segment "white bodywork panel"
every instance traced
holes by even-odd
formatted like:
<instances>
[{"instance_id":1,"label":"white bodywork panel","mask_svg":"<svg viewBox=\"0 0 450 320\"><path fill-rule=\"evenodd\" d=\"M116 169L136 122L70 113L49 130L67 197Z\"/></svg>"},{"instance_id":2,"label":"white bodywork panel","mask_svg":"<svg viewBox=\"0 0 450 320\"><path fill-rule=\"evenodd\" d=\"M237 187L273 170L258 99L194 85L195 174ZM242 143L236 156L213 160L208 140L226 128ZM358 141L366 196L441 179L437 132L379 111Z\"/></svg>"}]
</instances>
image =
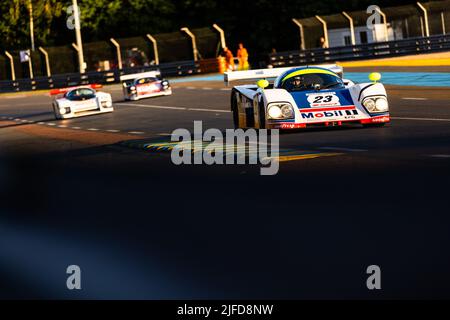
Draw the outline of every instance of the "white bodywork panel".
<instances>
[{"instance_id":1,"label":"white bodywork panel","mask_svg":"<svg viewBox=\"0 0 450 320\"><path fill-rule=\"evenodd\" d=\"M148 78L156 78L160 76L162 76L161 75L160 71L148 71L150 72L145 72L141 73L124 75L120 76L120 81L134 80L134 79L150 77Z\"/></svg>"},{"instance_id":2,"label":"white bodywork panel","mask_svg":"<svg viewBox=\"0 0 450 320\"><path fill-rule=\"evenodd\" d=\"M172 89L164 90L157 92L150 93L146 94L128 94L127 89L128 88L124 88L123 91L125 101L126 100L139 101L137 100L148 98L162 96L168 96L173 94Z\"/></svg>"}]
</instances>

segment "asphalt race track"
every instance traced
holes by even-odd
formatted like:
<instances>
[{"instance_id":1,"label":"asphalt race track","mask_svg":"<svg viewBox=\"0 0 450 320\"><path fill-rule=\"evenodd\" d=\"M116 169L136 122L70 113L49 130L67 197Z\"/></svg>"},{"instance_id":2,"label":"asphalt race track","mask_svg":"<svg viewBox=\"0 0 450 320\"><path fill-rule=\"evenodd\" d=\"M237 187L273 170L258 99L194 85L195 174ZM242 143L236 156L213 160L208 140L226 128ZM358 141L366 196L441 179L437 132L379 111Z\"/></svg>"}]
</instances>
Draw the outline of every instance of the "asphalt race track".
<instances>
[{"instance_id":1,"label":"asphalt race track","mask_svg":"<svg viewBox=\"0 0 450 320\"><path fill-rule=\"evenodd\" d=\"M202 120L204 128L232 129L229 101L230 89L217 82L196 81L174 84L174 96L130 102L123 102L119 85L104 89L114 95L115 113L60 121L54 120L49 96L37 93L0 96L0 298L135 298L139 299L274 298L328 299L367 298L450 298L450 214L449 210L450 152L450 92L448 88L388 87L392 122L384 128L329 128L290 132L280 135L281 149L295 150L299 159L280 163L280 172L274 176L260 176L258 165L211 166L203 165L174 166L168 153L130 147L130 141L168 141L173 130L179 128L193 129L193 120ZM66 287L66 267L73 263L82 268L82 291L69 291ZM369 291L366 287L366 267L376 264L382 269L382 291Z\"/></svg>"}]
</instances>

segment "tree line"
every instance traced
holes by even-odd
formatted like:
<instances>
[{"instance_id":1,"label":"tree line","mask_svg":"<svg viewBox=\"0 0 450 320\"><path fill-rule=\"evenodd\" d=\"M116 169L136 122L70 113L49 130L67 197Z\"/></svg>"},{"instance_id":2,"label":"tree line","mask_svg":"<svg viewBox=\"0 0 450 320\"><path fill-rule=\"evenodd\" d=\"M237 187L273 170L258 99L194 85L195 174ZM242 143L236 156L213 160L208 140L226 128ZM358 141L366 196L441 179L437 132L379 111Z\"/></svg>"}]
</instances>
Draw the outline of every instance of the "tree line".
<instances>
[{"instance_id":1,"label":"tree line","mask_svg":"<svg viewBox=\"0 0 450 320\"><path fill-rule=\"evenodd\" d=\"M148 33L154 34L177 31L181 26L204 27L217 23L226 31L227 41L234 51L239 42L243 42L249 50L251 56L269 52L275 47L278 51L296 49L298 45L298 31L290 19L337 13L343 11L364 10L370 5L388 6L417 3L413 0L345 0L255 0L251 1L241 0L79 0L81 15L83 40L87 42L105 39L138 36ZM73 42L74 36L73 31L67 28L67 7L72 4L72 0L31 0L34 19L34 32L36 45L46 46L63 45ZM30 35L28 7L30 0L9 0L0 2L0 49L24 49L30 47Z\"/></svg>"}]
</instances>

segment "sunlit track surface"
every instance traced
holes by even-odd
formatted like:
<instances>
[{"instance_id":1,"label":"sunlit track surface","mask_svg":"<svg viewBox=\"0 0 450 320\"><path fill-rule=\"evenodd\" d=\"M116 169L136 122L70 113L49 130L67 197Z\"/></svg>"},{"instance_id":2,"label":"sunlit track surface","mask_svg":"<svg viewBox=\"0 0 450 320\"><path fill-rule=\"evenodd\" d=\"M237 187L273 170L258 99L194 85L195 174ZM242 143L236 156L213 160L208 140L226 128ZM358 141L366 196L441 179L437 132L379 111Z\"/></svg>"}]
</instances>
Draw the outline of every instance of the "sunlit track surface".
<instances>
[{"instance_id":1,"label":"sunlit track surface","mask_svg":"<svg viewBox=\"0 0 450 320\"><path fill-rule=\"evenodd\" d=\"M13 121L19 125L34 124L56 128L80 130L95 132L122 133L145 137L170 136L171 132L178 128L192 129L194 120L203 120L204 129L211 128L225 129L231 127L231 113L229 109L229 99L230 89L217 82L204 83L179 84L175 87L173 96L142 100L137 102L126 102L122 99L120 87L114 86L107 89L113 96L115 103L115 113L59 121L55 120L51 111L51 98L44 95L27 96L21 95L0 99L0 120ZM445 99L448 95L443 89L439 90L432 88L418 90L412 89L406 91L395 87L389 91L392 116L392 124L380 130L374 129L333 129L288 133L283 136L280 143L287 147L292 146L352 148L378 149L381 142L386 146L394 144L391 148L403 137L411 143L415 143L412 137L416 137L417 144L424 148L433 146L434 142L423 144L422 139L432 139L434 135L440 136L450 125L450 101ZM416 156L430 153L435 154L433 150L422 150Z\"/></svg>"},{"instance_id":2,"label":"sunlit track surface","mask_svg":"<svg viewBox=\"0 0 450 320\"><path fill-rule=\"evenodd\" d=\"M53 120L50 97L38 94L0 97L0 297L31 298L136 298L140 299L215 298L339 298L450 298L450 280L448 192L450 157L450 98L446 90L388 87L393 121L384 128L337 128L294 131L280 135L280 150L289 150L291 158L281 163L278 175L263 178L257 165L218 166L176 166L170 162L170 148L157 149L155 141L169 147L172 130L179 128L193 129L193 120L203 120L203 129L216 128L223 130L232 127L229 99L230 89L217 82L175 84L173 96L124 103L119 86L107 88L115 102L115 113L60 121ZM79 264L83 273L83 291L76 292L65 290L66 266ZM374 293L366 290L366 267L373 264L382 267L382 291Z\"/></svg>"}]
</instances>

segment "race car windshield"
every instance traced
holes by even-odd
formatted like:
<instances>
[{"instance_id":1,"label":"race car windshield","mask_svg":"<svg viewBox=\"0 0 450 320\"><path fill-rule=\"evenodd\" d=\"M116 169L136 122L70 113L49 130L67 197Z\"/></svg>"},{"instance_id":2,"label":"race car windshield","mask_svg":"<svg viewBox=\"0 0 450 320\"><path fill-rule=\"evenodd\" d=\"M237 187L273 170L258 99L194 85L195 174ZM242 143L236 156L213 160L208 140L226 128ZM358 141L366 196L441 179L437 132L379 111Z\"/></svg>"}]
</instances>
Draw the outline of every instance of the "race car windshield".
<instances>
[{"instance_id":1,"label":"race car windshield","mask_svg":"<svg viewBox=\"0 0 450 320\"><path fill-rule=\"evenodd\" d=\"M310 74L306 74L293 77L288 79L282 84L282 88L290 92L293 91L322 90L325 89L339 89L344 87L343 81L337 76L329 74L312 73Z\"/></svg>"},{"instance_id":2,"label":"race car windshield","mask_svg":"<svg viewBox=\"0 0 450 320\"><path fill-rule=\"evenodd\" d=\"M144 78L136 80L136 84L141 84L152 83L156 81L158 81L158 79L153 77L148 77L150 78Z\"/></svg>"},{"instance_id":3,"label":"race car windshield","mask_svg":"<svg viewBox=\"0 0 450 320\"><path fill-rule=\"evenodd\" d=\"M87 88L80 88L71 91L67 93L66 98L69 100L74 100L72 101L79 100L83 100L90 99L95 97L95 91L91 89Z\"/></svg>"}]
</instances>

